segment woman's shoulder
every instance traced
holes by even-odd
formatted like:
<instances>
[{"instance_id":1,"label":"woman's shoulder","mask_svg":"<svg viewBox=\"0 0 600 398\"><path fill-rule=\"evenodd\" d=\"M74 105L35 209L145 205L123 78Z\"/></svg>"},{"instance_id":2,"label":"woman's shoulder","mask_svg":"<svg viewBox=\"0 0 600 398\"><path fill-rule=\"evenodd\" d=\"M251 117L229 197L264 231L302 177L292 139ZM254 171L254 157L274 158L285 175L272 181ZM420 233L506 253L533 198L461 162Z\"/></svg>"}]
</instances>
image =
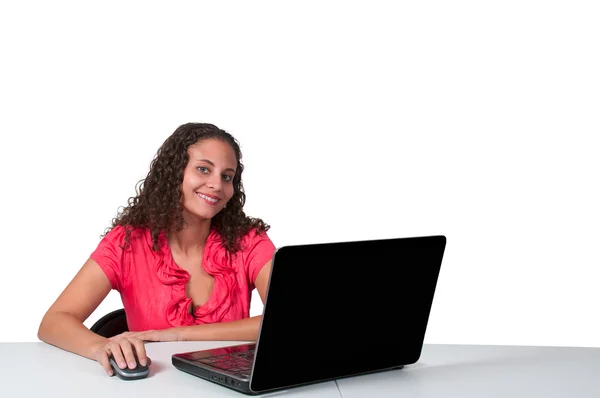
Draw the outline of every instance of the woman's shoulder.
<instances>
[{"instance_id":1,"label":"woman's shoulder","mask_svg":"<svg viewBox=\"0 0 600 398\"><path fill-rule=\"evenodd\" d=\"M255 227L252 227L244 234L242 239L251 240L255 239L259 239L268 237L268 233L264 230L260 230Z\"/></svg>"},{"instance_id":2,"label":"woman's shoulder","mask_svg":"<svg viewBox=\"0 0 600 398\"><path fill-rule=\"evenodd\" d=\"M242 237L240 247L242 256L246 262L258 260L265 262L273 256L276 248L273 242L265 230L259 230L252 228Z\"/></svg>"},{"instance_id":3,"label":"woman's shoulder","mask_svg":"<svg viewBox=\"0 0 600 398\"><path fill-rule=\"evenodd\" d=\"M250 246L259 241L266 240L271 241L266 231L260 231L253 227L248 230L240 236L238 236L237 241L240 245L240 249L244 251ZM216 229L212 229L206 242L210 242L213 244L218 244L222 250L226 250L224 244L224 237Z\"/></svg>"},{"instance_id":4,"label":"woman's shoulder","mask_svg":"<svg viewBox=\"0 0 600 398\"><path fill-rule=\"evenodd\" d=\"M130 243L126 246L137 246L140 244L146 245L150 236L148 228L119 225L118 225L111 228L104 236L104 240L123 247L126 243Z\"/></svg>"},{"instance_id":5,"label":"woman's shoulder","mask_svg":"<svg viewBox=\"0 0 600 398\"><path fill-rule=\"evenodd\" d=\"M259 230L255 228L250 228L241 238L241 246L242 250L246 250L251 247L257 243L262 241L266 241L271 242L271 240L267 232L263 230Z\"/></svg>"},{"instance_id":6,"label":"woman's shoulder","mask_svg":"<svg viewBox=\"0 0 600 398\"><path fill-rule=\"evenodd\" d=\"M258 230L253 228L247 232L242 239L241 246L243 268L245 269L248 280L254 282L259 272L262 268L273 256L276 249L274 244L265 230Z\"/></svg>"}]
</instances>

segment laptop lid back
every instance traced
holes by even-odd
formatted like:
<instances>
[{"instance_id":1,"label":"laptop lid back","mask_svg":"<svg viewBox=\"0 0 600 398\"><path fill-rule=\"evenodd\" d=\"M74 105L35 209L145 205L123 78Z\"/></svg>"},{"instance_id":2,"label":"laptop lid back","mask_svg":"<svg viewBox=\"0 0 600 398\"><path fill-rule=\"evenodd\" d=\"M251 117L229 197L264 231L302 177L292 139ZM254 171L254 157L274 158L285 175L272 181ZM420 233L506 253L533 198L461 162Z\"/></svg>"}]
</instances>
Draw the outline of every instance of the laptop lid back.
<instances>
[{"instance_id":1,"label":"laptop lid back","mask_svg":"<svg viewBox=\"0 0 600 398\"><path fill-rule=\"evenodd\" d=\"M258 392L361 374L415 363L420 356L446 242L445 236L429 236L367 241L328 243L280 247L275 253L250 387L253 391Z\"/></svg>"}]
</instances>

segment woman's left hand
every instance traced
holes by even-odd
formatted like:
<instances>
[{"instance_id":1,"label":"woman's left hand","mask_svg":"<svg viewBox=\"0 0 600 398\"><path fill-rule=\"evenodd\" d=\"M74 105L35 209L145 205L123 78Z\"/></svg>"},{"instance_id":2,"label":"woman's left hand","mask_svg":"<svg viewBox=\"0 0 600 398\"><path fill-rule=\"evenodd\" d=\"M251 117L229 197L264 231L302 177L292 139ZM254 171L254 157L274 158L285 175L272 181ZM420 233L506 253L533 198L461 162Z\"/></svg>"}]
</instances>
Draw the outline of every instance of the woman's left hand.
<instances>
[{"instance_id":1,"label":"woman's left hand","mask_svg":"<svg viewBox=\"0 0 600 398\"><path fill-rule=\"evenodd\" d=\"M118 336L124 336L136 338L143 341L158 342L183 341L183 337L180 328L168 328L170 329L156 330L151 330L139 332L126 332Z\"/></svg>"}]
</instances>

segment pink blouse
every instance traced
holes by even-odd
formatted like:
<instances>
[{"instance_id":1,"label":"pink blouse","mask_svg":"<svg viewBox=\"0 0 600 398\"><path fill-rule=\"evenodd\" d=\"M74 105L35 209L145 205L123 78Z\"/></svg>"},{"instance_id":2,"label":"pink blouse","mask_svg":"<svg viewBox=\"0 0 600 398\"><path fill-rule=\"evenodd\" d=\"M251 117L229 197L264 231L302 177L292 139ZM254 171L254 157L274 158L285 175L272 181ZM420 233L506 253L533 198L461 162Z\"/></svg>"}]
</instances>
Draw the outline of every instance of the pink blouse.
<instances>
[{"instance_id":1,"label":"pink blouse","mask_svg":"<svg viewBox=\"0 0 600 398\"><path fill-rule=\"evenodd\" d=\"M160 252L153 251L150 230L141 228L133 229L130 236L130 245L125 251L119 246L124 244L125 228L117 225L101 241L90 257L97 263L107 276L113 289L119 291L124 306L130 331L158 330L173 327L238 320L249 317L250 301L255 279L263 266L273 257L276 248L266 233L257 234L253 229L242 239L242 249L231 257L222 245L217 232L212 229L207 239L203 255L202 266L205 271L214 277L214 286L208 302L191 312L192 299L186 296L186 285L190 277L189 273L175 263L165 235L161 232L158 242Z\"/></svg>"}]
</instances>

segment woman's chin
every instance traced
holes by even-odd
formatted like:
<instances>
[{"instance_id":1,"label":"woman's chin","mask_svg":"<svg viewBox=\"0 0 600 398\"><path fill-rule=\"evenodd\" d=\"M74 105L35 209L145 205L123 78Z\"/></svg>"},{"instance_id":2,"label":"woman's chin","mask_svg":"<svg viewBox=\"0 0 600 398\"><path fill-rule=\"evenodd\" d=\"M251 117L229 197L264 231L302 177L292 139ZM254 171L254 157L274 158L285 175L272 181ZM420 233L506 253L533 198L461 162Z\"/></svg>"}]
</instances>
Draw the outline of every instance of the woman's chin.
<instances>
[{"instance_id":1,"label":"woman's chin","mask_svg":"<svg viewBox=\"0 0 600 398\"><path fill-rule=\"evenodd\" d=\"M211 219L219 213L220 209L219 210L215 209L214 210L198 209L185 209L186 216L198 221L210 220Z\"/></svg>"}]
</instances>

